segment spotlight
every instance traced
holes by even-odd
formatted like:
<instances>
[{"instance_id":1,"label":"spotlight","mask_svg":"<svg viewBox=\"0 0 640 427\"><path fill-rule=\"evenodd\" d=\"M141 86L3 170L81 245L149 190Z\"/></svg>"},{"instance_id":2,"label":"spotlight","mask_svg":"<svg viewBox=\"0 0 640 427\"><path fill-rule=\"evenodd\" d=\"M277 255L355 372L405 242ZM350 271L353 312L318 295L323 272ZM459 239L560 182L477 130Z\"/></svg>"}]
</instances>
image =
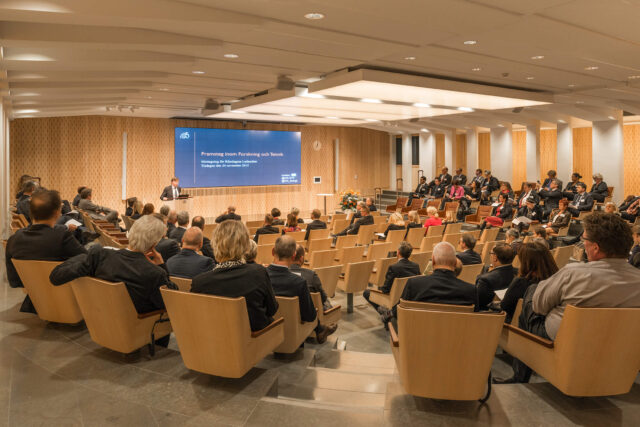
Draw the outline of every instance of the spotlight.
<instances>
[{"instance_id":1,"label":"spotlight","mask_svg":"<svg viewBox=\"0 0 640 427\"><path fill-rule=\"evenodd\" d=\"M279 77L278 75L276 89L280 90L287 91L294 89L295 85L295 82L290 78L285 75L280 75Z\"/></svg>"}]
</instances>

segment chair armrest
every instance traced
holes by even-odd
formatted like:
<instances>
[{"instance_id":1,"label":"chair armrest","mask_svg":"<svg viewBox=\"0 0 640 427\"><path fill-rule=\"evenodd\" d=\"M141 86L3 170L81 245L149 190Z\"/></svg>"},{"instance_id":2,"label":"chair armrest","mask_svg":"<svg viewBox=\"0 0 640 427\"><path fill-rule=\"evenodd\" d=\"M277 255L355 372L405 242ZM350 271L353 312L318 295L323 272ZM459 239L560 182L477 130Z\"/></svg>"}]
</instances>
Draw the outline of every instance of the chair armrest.
<instances>
[{"instance_id":1,"label":"chair armrest","mask_svg":"<svg viewBox=\"0 0 640 427\"><path fill-rule=\"evenodd\" d=\"M157 310L145 313L139 313L137 316L138 319L142 319L150 317L157 315L160 315L166 313L166 309L161 309Z\"/></svg>"},{"instance_id":2,"label":"chair armrest","mask_svg":"<svg viewBox=\"0 0 640 427\"><path fill-rule=\"evenodd\" d=\"M258 331L252 332L251 335L252 338L256 338L273 329L277 326L285 322L283 317L277 319L270 324L266 327Z\"/></svg>"},{"instance_id":3,"label":"chair armrest","mask_svg":"<svg viewBox=\"0 0 640 427\"><path fill-rule=\"evenodd\" d=\"M509 324L504 324L504 328L532 341L543 346L547 348L554 348L554 342L550 340L543 338L528 332Z\"/></svg>"},{"instance_id":4,"label":"chair armrest","mask_svg":"<svg viewBox=\"0 0 640 427\"><path fill-rule=\"evenodd\" d=\"M341 305L337 305L337 306L331 308L327 310L324 310L324 315L327 315L337 310L339 310L341 309Z\"/></svg>"},{"instance_id":5,"label":"chair armrest","mask_svg":"<svg viewBox=\"0 0 640 427\"><path fill-rule=\"evenodd\" d=\"M369 291L374 293L385 294L385 293L378 289L372 289L374 288L370 289L369 290Z\"/></svg>"},{"instance_id":6,"label":"chair armrest","mask_svg":"<svg viewBox=\"0 0 640 427\"><path fill-rule=\"evenodd\" d=\"M390 334L393 347L399 347L399 339L394 327L393 328L393 324L390 322L388 322L388 326Z\"/></svg>"}]
</instances>

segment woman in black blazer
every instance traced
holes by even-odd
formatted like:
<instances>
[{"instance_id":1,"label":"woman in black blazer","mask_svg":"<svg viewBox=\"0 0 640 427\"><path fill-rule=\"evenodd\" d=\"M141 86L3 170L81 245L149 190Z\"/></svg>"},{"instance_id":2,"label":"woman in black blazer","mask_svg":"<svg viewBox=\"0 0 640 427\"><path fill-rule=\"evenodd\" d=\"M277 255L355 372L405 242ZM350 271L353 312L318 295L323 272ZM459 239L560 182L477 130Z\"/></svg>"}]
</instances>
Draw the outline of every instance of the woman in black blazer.
<instances>
[{"instance_id":1,"label":"woman in black blazer","mask_svg":"<svg viewBox=\"0 0 640 427\"><path fill-rule=\"evenodd\" d=\"M549 217L549 221L546 225L547 234L552 235L558 234L559 230L569 226L571 218L571 212L568 211L568 199L561 199L559 202L559 209L554 210Z\"/></svg>"},{"instance_id":2,"label":"woman in black blazer","mask_svg":"<svg viewBox=\"0 0 640 427\"><path fill-rule=\"evenodd\" d=\"M487 224L496 227L500 227L505 223L503 222L512 218L513 210L511 205L509 202L509 195L506 193L500 193L498 197L498 201L499 205L495 207L493 211L493 215L488 217L482 222L481 229L486 228Z\"/></svg>"}]
</instances>

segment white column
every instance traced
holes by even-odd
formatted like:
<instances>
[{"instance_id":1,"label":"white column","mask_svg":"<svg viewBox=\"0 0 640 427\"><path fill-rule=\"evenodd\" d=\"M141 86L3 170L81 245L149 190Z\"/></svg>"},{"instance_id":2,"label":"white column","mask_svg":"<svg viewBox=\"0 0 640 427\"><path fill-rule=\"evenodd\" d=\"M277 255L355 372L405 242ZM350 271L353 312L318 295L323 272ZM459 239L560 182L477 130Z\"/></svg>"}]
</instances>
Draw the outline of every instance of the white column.
<instances>
[{"instance_id":1,"label":"white column","mask_svg":"<svg viewBox=\"0 0 640 427\"><path fill-rule=\"evenodd\" d=\"M477 128L474 128L467 130L466 139L466 157L467 161L465 173L468 177L467 182L469 183L471 179L475 176L475 171L478 167L478 133Z\"/></svg>"},{"instance_id":2,"label":"white column","mask_svg":"<svg viewBox=\"0 0 640 427\"><path fill-rule=\"evenodd\" d=\"M395 186L396 180L396 159L395 140L396 136L389 133L389 137L390 141L389 143L390 157L390 177L389 188L395 191L396 185Z\"/></svg>"},{"instance_id":3,"label":"white column","mask_svg":"<svg viewBox=\"0 0 640 427\"><path fill-rule=\"evenodd\" d=\"M430 132L423 132L419 134L420 138L420 167L423 171L424 176L425 176L429 182L435 175L436 163L435 146L435 135Z\"/></svg>"},{"instance_id":4,"label":"white column","mask_svg":"<svg viewBox=\"0 0 640 427\"><path fill-rule=\"evenodd\" d=\"M9 150L9 122L6 111L3 105L2 99L0 96L0 168L1 172L0 181L0 216L1 220L0 229L0 236L4 239L8 239L10 235L10 227L11 219L9 215L9 207L11 199L10 192L10 173Z\"/></svg>"},{"instance_id":5,"label":"white column","mask_svg":"<svg viewBox=\"0 0 640 427\"><path fill-rule=\"evenodd\" d=\"M513 150L512 145L512 130L511 125L503 127L499 127L490 129L491 165L492 175L502 181L513 182L512 165L512 154Z\"/></svg>"},{"instance_id":6,"label":"white column","mask_svg":"<svg viewBox=\"0 0 640 427\"><path fill-rule=\"evenodd\" d=\"M567 123L568 124L557 124L557 175L559 179L563 181L564 185L571 181L571 176L573 172L573 130L571 125Z\"/></svg>"},{"instance_id":7,"label":"white column","mask_svg":"<svg viewBox=\"0 0 640 427\"><path fill-rule=\"evenodd\" d=\"M408 192L412 190L411 188L412 180L411 182L412 166L412 157L411 134L402 134L402 169L403 187L403 191Z\"/></svg>"},{"instance_id":8,"label":"white column","mask_svg":"<svg viewBox=\"0 0 640 427\"><path fill-rule=\"evenodd\" d=\"M592 147L593 173L601 173L608 186L614 187L613 200L618 204L625 198L624 185L624 143L623 130L622 111L617 111L615 116L611 116L616 120L597 121L592 123ZM590 177L584 177L586 183L590 183Z\"/></svg>"},{"instance_id":9,"label":"white column","mask_svg":"<svg viewBox=\"0 0 640 427\"><path fill-rule=\"evenodd\" d=\"M539 120L536 124L527 126L526 131L526 178L528 182L535 182L541 179L540 164L540 124Z\"/></svg>"}]
</instances>

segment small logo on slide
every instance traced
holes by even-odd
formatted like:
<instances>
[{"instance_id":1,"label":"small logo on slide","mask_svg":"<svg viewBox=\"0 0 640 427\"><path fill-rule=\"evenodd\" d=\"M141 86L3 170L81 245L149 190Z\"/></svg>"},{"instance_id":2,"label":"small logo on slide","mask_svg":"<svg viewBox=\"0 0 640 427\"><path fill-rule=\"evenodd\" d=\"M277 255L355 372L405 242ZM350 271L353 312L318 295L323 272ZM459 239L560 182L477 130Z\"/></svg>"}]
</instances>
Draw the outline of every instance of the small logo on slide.
<instances>
[{"instance_id":1,"label":"small logo on slide","mask_svg":"<svg viewBox=\"0 0 640 427\"><path fill-rule=\"evenodd\" d=\"M190 138L190 133L188 132L182 132L179 137L181 140L185 140Z\"/></svg>"}]
</instances>

